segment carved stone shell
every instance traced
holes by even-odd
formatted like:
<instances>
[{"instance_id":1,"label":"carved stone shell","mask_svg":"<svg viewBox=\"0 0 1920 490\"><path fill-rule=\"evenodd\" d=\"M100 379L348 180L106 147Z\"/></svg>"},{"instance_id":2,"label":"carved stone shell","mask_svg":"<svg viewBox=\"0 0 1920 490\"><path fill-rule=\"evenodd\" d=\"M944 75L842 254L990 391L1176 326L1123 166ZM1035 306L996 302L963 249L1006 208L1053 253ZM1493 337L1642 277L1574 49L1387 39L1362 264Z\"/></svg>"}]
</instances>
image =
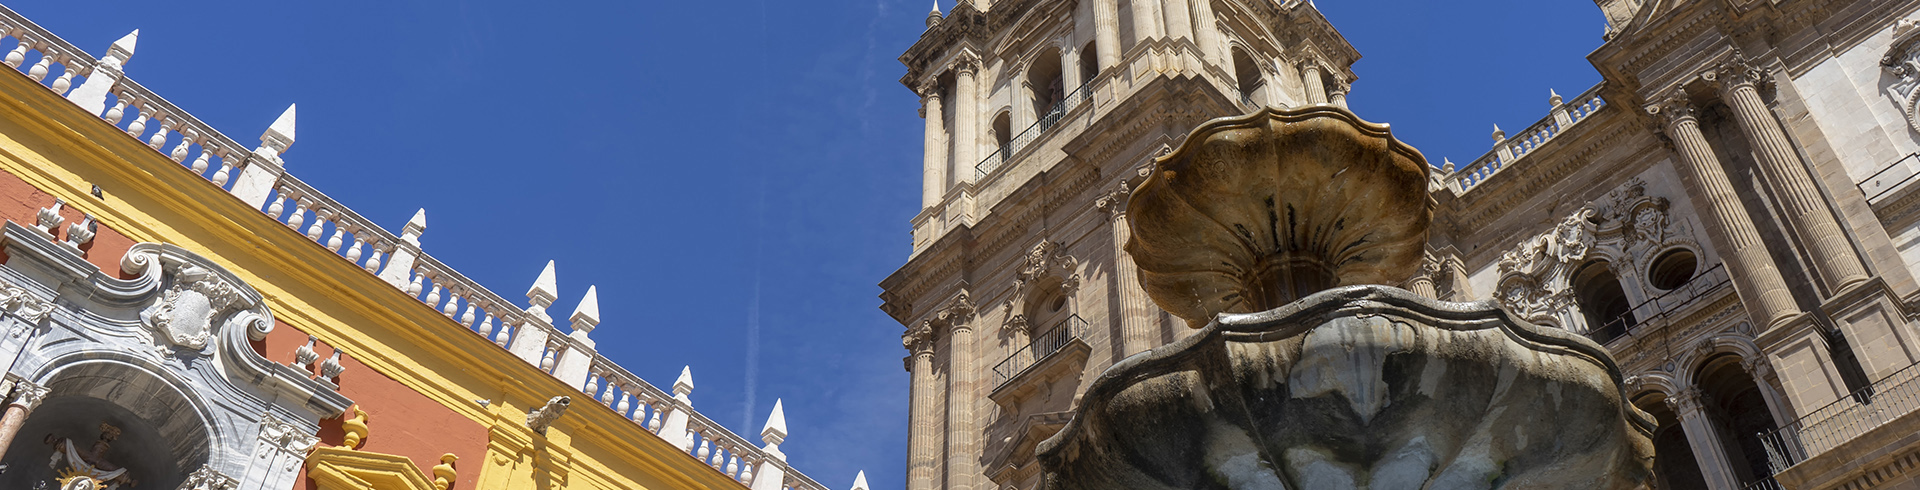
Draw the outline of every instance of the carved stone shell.
<instances>
[{"instance_id":1,"label":"carved stone shell","mask_svg":"<svg viewBox=\"0 0 1920 490\"><path fill-rule=\"evenodd\" d=\"M1420 152L1392 138L1387 126L1365 122L1344 109L1322 105L1290 110L1268 109L1243 116L1217 119L1196 127L1179 148L1156 161L1154 171L1134 192L1127 209L1133 235L1126 247L1139 266L1142 285L1156 303L1198 328L1217 314L1265 311L1328 287L1364 284L1394 284L1410 276L1422 259L1434 202L1427 195L1428 165Z\"/></svg>"}]
</instances>

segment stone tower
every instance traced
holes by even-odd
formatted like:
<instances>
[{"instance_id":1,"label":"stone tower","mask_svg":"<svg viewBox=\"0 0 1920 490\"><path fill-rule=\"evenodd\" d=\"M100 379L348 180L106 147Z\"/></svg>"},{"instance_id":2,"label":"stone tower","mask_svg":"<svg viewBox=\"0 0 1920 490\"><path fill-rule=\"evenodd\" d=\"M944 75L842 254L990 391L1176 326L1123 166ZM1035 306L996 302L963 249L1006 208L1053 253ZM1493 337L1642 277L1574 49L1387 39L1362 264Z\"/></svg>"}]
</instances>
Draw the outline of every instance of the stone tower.
<instances>
[{"instance_id":1,"label":"stone tower","mask_svg":"<svg viewBox=\"0 0 1920 490\"><path fill-rule=\"evenodd\" d=\"M1121 359L1185 336L1190 329L1152 304L1138 283L1137 268L1122 249L1127 240L1126 200L1153 157L1169 150L1200 122L1263 108L1344 103L1358 54L1308 1L1112 0L981 0L930 12L923 36L900 59L908 69L901 82L920 95L926 125L922 212L915 216L908 263L882 282L883 310L906 326L904 363L912 378L908 489L1034 488L1040 478L1033 447L1060 429L1094 377Z\"/></svg>"}]
</instances>

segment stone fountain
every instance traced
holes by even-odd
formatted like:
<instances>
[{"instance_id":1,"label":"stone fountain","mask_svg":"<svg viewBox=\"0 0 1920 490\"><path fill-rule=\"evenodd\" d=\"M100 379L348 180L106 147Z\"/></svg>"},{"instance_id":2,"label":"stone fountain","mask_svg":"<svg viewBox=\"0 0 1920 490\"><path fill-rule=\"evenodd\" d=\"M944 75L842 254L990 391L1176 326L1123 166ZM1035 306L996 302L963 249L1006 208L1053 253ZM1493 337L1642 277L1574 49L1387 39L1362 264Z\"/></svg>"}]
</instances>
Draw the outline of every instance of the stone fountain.
<instances>
[{"instance_id":1,"label":"stone fountain","mask_svg":"<svg viewBox=\"0 0 1920 490\"><path fill-rule=\"evenodd\" d=\"M1491 302L1446 303L1387 286L1408 278L1423 258L1433 204L1427 193L1428 165L1417 151L1393 138L1386 126L1364 122L1344 109L1324 105L1292 110L1271 109L1201 124L1177 150L1157 160L1152 174L1136 189L1127 210L1134 235L1126 247L1139 266L1141 282L1155 303L1199 330L1194 335L1118 362L1091 385L1067 426L1038 447L1048 489L1472 489L1505 488L1629 489L1647 487L1651 475L1653 419L1625 401L1621 371L1603 348L1584 337L1523 322Z\"/></svg>"}]
</instances>

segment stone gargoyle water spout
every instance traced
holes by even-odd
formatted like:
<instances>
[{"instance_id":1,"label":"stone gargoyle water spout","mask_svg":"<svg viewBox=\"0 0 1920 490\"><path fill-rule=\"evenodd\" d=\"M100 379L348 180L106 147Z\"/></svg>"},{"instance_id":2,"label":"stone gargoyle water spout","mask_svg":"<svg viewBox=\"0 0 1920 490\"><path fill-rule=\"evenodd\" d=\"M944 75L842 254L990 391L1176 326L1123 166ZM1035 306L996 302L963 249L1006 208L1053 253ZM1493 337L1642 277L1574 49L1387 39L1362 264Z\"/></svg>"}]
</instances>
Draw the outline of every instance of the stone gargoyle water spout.
<instances>
[{"instance_id":1,"label":"stone gargoyle water spout","mask_svg":"<svg viewBox=\"0 0 1920 490\"><path fill-rule=\"evenodd\" d=\"M1393 138L1385 126L1365 122L1343 109L1322 105L1293 110L1272 109L1202 124L1137 187L1127 209L1133 234L1126 248L1139 265L1141 283L1157 304L1200 330L1186 339L1122 360L1092 383L1067 426L1038 447L1048 489L1332 489L1643 488L1651 478L1653 419L1625 401L1620 370L1603 348L1580 336L1525 323L1490 302L1445 303L1386 286L1408 278L1422 259L1433 205L1427 193L1428 165L1418 152Z\"/></svg>"}]
</instances>

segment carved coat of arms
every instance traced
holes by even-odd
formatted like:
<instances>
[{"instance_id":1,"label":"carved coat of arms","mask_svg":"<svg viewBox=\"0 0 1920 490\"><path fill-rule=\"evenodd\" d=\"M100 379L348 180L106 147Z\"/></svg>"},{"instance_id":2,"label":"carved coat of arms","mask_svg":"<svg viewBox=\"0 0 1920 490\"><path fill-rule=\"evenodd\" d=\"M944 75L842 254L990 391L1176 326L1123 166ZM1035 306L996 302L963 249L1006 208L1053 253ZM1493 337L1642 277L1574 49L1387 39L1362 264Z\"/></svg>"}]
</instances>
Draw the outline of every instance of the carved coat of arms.
<instances>
[{"instance_id":1,"label":"carved coat of arms","mask_svg":"<svg viewBox=\"0 0 1920 490\"><path fill-rule=\"evenodd\" d=\"M159 302L142 311L141 316L143 323L171 345L194 350L203 350L208 346L217 328L216 320L244 301L242 293L235 287L221 280L209 270L187 263L175 273L172 284L164 292Z\"/></svg>"}]
</instances>

